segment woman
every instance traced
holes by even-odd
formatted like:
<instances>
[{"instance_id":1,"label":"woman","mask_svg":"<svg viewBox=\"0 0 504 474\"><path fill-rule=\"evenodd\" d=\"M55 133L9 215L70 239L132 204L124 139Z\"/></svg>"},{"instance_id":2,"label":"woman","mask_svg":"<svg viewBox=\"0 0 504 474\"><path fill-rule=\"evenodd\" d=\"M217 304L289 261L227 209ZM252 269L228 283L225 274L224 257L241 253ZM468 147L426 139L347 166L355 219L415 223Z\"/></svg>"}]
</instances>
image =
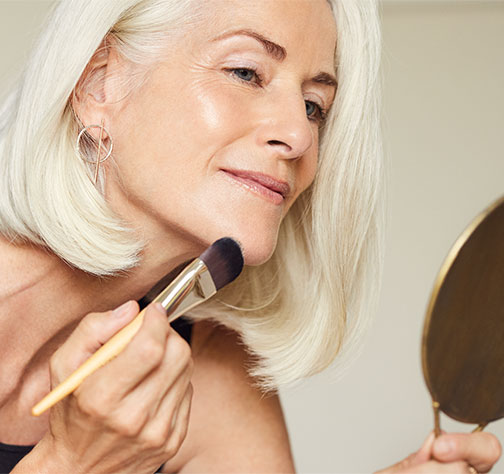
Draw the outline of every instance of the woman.
<instances>
[{"instance_id":1,"label":"woman","mask_svg":"<svg viewBox=\"0 0 504 474\"><path fill-rule=\"evenodd\" d=\"M0 215L2 269L10 277L0 287L2 363L0 431L3 451L22 445L36 445L15 467L13 472L154 472L162 465L162 472L292 472L294 468L276 386L322 370L337 356L342 362L356 342L375 293L375 279L380 266L380 159L378 92L379 39L376 8L370 1L278 0L239 2L228 0L126 0L86 2L77 0L60 2L34 53L22 83L1 114L2 197ZM74 394L36 420L29 415L31 406L138 313L137 301L164 275L195 256L221 236L232 236L241 242L247 267L239 279L190 316L194 323L189 345L168 324L160 308L149 306L143 326L123 353L87 379ZM485 434L431 438L417 454L387 472L489 469L500 455L496 438ZM443 440L457 443L448 455L439 451Z\"/></svg>"}]
</instances>

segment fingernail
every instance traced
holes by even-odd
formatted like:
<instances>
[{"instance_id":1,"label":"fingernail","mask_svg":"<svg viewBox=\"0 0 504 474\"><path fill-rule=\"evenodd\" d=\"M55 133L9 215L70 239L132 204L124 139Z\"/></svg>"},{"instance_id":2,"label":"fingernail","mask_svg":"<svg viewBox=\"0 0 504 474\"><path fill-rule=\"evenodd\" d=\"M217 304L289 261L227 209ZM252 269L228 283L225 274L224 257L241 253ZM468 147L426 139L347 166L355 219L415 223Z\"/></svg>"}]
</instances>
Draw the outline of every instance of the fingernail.
<instances>
[{"instance_id":1,"label":"fingernail","mask_svg":"<svg viewBox=\"0 0 504 474\"><path fill-rule=\"evenodd\" d=\"M123 304L117 308L112 312L112 316L115 317L119 317L123 316L127 313L130 306L131 301L127 301L127 302Z\"/></svg>"},{"instance_id":2,"label":"fingernail","mask_svg":"<svg viewBox=\"0 0 504 474\"><path fill-rule=\"evenodd\" d=\"M154 305L156 309L164 315L166 315L166 311L162 304L160 303L155 303Z\"/></svg>"},{"instance_id":3,"label":"fingernail","mask_svg":"<svg viewBox=\"0 0 504 474\"><path fill-rule=\"evenodd\" d=\"M441 439L436 442L436 450L438 454L447 454L453 450L453 443L449 440L445 439Z\"/></svg>"},{"instance_id":4,"label":"fingernail","mask_svg":"<svg viewBox=\"0 0 504 474\"><path fill-rule=\"evenodd\" d=\"M431 445L431 444L434 440L434 436L435 436L433 432L431 432L425 439L422 445L422 448L420 449L427 447L425 446Z\"/></svg>"}]
</instances>

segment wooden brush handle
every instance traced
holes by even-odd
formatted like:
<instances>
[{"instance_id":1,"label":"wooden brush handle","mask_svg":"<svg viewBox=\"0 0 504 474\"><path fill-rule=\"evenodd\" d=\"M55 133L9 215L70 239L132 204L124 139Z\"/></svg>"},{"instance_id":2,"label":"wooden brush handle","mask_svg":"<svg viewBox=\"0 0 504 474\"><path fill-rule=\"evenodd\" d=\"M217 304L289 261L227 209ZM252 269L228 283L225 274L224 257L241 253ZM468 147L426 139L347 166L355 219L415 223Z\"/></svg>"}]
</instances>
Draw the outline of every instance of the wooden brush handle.
<instances>
[{"instance_id":1,"label":"wooden brush handle","mask_svg":"<svg viewBox=\"0 0 504 474\"><path fill-rule=\"evenodd\" d=\"M102 366L122 352L122 351L138 331L143 321L145 309L143 309L132 321L118 332L111 338L66 379L56 387L32 408L32 415L38 416L71 393L90 375Z\"/></svg>"}]
</instances>

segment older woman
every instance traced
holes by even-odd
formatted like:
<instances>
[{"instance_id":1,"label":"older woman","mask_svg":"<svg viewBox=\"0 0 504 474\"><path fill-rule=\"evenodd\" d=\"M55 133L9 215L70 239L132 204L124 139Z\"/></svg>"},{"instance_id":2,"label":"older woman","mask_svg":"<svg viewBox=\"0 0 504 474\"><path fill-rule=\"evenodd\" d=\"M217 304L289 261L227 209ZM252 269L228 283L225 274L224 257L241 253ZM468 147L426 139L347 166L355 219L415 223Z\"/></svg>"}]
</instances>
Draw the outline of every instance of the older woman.
<instances>
[{"instance_id":1,"label":"older woman","mask_svg":"<svg viewBox=\"0 0 504 474\"><path fill-rule=\"evenodd\" d=\"M162 465L163 472L289 472L294 470L286 429L275 387L319 371L350 353L374 299L381 250L380 158L378 80L379 38L376 7L370 0L276 0L239 2L232 0L64 0L57 7L31 59L22 82L3 108L1 119L0 259L5 277L0 284L1 315L0 448L3 469L18 472L154 472ZM164 275L201 252L222 235L240 240L247 266L239 279L189 316L192 322L171 329L159 307L149 306L142 328L123 353L91 376L69 397L39 419L30 417L30 407L138 313L137 301ZM499 456L498 442L490 434L440 437L457 444L446 458L431 440L417 453L389 471L422 470L489 469Z\"/></svg>"}]
</instances>

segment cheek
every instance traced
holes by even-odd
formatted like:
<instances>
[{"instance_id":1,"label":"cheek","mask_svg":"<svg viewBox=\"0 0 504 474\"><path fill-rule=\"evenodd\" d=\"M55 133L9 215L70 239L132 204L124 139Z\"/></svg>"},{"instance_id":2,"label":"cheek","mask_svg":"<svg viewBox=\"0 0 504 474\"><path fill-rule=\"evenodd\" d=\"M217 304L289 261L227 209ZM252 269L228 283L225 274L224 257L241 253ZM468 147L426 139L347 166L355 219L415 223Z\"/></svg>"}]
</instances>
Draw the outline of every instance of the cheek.
<instances>
[{"instance_id":1,"label":"cheek","mask_svg":"<svg viewBox=\"0 0 504 474\"><path fill-rule=\"evenodd\" d=\"M181 102L180 106L185 108L187 115L206 132L212 134L213 136L222 134L223 127L229 127L233 115L234 105L229 96L224 94L222 90L222 85L217 81L204 81L194 81L187 88Z\"/></svg>"},{"instance_id":2,"label":"cheek","mask_svg":"<svg viewBox=\"0 0 504 474\"><path fill-rule=\"evenodd\" d=\"M128 106L117 115L114 137L116 154L120 158L119 163L122 175L133 181L139 181L149 175L154 185L156 180L151 178L154 169L157 176L164 176L171 181L176 180L179 185L182 177L201 171L206 172L213 156L221 149L244 133L238 104L229 94L225 95L217 83L192 81L181 77L179 81L173 81L173 75L162 78L153 78L146 88L128 102ZM176 86L181 83L186 83L184 87Z\"/></svg>"},{"instance_id":3,"label":"cheek","mask_svg":"<svg viewBox=\"0 0 504 474\"><path fill-rule=\"evenodd\" d=\"M318 136L317 133L314 137L314 142L310 151L299 161L297 170L297 182L300 184L297 190L299 194L308 188L312 183L315 177L317 171L318 165L318 155L319 151L318 142Z\"/></svg>"},{"instance_id":4,"label":"cheek","mask_svg":"<svg viewBox=\"0 0 504 474\"><path fill-rule=\"evenodd\" d=\"M216 81L207 81L203 83L192 81L178 93L166 106L159 106L153 111L152 115L155 126L152 135L153 144L162 143L156 154L164 157L169 151L171 163L177 163L177 170L182 171L180 166L187 166L193 164L200 167L209 165L212 158L220 150L244 135L246 128L243 118L244 114L240 113L240 103L229 94L224 92L221 84ZM173 94L173 90L167 90L164 95ZM162 92L157 92L156 97L163 97ZM166 145L169 141L168 151Z\"/></svg>"},{"instance_id":5,"label":"cheek","mask_svg":"<svg viewBox=\"0 0 504 474\"><path fill-rule=\"evenodd\" d=\"M193 80L179 106L185 109L184 115L187 114L187 122L191 123L190 139L196 149L202 150L208 158L213 156L227 146L236 142L249 134L254 120L254 103L251 96L244 91L229 83L221 77L212 75L211 77L204 77L199 80ZM183 126L182 134L188 136L187 128Z\"/></svg>"},{"instance_id":6,"label":"cheek","mask_svg":"<svg viewBox=\"0 0 504 474\"><path fill-rule=\"evenodd\" d=\"M302 159L298 161L296 169L296 182L297 184L295 194L292 199L285 208L283 215L284 217L302 192L306 190L313 182L315 178L318 166L318 136L315 136L313 147Z\"/></svg>"}]
</instances>

